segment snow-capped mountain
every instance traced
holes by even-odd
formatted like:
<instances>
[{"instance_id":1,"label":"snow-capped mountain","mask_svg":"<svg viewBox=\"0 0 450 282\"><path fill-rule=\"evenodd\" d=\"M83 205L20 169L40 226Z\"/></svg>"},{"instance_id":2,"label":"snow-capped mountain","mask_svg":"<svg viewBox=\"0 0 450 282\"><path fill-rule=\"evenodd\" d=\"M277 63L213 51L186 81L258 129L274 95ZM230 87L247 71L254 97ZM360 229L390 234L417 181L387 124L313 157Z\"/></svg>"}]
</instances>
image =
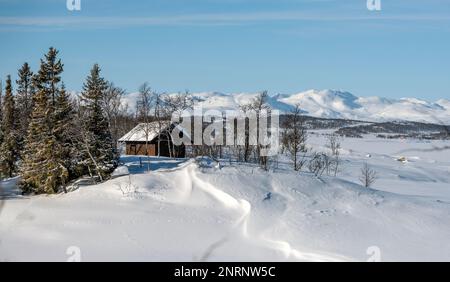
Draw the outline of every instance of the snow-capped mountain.
<instances>
[{"instance_id":1,"label":"snow-capped mountain","mask_svg":"<svg viewBox=\"0 0 450 282\"><path fill-rule=\"evenodd\" d=\"M378 121L401 120L450 124L450 100L444 99L434 102L430 102L415 98L411 98L391 99L379 97L358 97L348 92L332 90L308 90L308 91L292 94L278 94L269 98L268 103L271 107L284 113L288 112L298 103L304 113L311 116L325 118L353 119L371 121ZM230 110L239 109L239 106L249 103L258 93L234 93L228 94L217 92L201 92L192 94L197 104L205 109ZM131 109L134 109L135 102L138 97L138 93L131 93L126 97L126 101L129 105Z\"/></svg>"},{"instance_id":2,"label":"snow-capped mountain","mask_svg":"<svg viewBox=\"0 0 450 282\"><path fill-rule=\"evenodd\" d=\"M416 121L438 123L450 123L450 102L444 99L433 103L427 101L414 98L390 99L378 97L357 97L348 92L329 90L317 91L319 90L310 90L308 91L291 95L277 95L279 101L290 105L298 104L305 110L307 114L315 117L356 119L372 121L401 120Z\"/></svg>"}]
</instances>

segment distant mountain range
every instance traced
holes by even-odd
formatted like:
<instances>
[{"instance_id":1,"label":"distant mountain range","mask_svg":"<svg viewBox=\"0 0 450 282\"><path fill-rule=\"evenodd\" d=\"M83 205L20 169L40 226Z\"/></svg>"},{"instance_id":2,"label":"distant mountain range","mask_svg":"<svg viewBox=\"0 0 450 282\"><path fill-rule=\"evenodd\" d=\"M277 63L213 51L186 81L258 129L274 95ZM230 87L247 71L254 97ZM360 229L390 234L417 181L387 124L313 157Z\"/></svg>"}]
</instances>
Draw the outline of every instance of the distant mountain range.
<instances>
[{"instance_id":1,"label":"distant mountain range","mask_svg":"<svg viewBox=\"0 0 450 282\"><path fill-rule=\"evenodd\" d=\"M402 120L444 124L450 124L450 100L444 99L434 102L413 98L392 99L377 97L357 97L348 92L332 90L309 90L304 92L293 94L279 94L275 96L271 96L268 101L271 107L285 113L289 112L295 104L299 104L304 114L315 117L339 119L349 119L380 122L383 121ZM223 110L238 109L240 105L246 104L258 94L252 93L238 93L226 94L218 92L202 92L200 93L192 93L196 101L196 104L201 106L205 109L214 109ZM134 109L138 95L137 93L131 93L126 96L126 101L130 107Z\"/></svg>"}]
</instances>

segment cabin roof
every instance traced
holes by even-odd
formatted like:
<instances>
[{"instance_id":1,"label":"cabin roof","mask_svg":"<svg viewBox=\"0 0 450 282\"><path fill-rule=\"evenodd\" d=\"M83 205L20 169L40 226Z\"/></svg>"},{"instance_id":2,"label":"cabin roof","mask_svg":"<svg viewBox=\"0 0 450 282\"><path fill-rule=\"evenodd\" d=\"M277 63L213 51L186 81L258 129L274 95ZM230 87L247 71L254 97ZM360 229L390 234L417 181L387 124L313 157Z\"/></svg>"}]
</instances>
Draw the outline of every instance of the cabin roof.
<instances>
[{"instance_id":1,"label":"cabin roof","mask_svg":"<svg viewBox=\"0 0 450 282\"><path fill-rule=\"evenodd\" d=\"M149 123L141 123L139 124L129 132L122 137L117 141L121 142L142 142L151 141L157 137L159 133L159 122L151 122ZM169 121L162 121L161 131L167 130L171 124ZM186 131L186 130L179 125L175 125L181 131L188 136L191 136Z\"/></svg>"},{"instance_id":2,"label":"cabin roof","mask_svg":"<svg viewBox=\"0 0 450 282\"><path fill-rule=\"evenodd\" d=\"M126 141L133 142L141 142L150 141L154 139L154 138L158 136L159 125L158 122L153 122L149 123L140 123L134 128L118 140L120 141L118 142L128 142ZM162 129L163 131L167 128L169 123L165 120L162 124Z\"/></svg>"}]
</instances>

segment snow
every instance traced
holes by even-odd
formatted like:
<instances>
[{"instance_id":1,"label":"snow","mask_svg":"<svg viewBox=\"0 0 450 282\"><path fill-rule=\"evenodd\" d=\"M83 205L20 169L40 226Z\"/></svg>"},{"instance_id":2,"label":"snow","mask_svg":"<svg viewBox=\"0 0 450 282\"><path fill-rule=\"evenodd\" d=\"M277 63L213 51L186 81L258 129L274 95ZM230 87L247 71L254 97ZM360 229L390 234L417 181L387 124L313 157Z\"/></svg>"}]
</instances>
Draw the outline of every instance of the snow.
<instances>
[{"instance_id":1,"label":"snow","mask_svg":"<svg viewBox=\"0 0 450 282\"><path fill-rule=\"evenodd\" d=\"M284 102L291 105L300 104L303 109L309 114L313 116L327 118L338 118L374 121L404 120L413 121L437 123L450 123L450 113L449 109L436 103L432 103L415 98L389 99L378 97L357 97L350 93L341 91L329 90L310 90L297 94L284 96L280 101ZM442 100L440 103L445 104Z\"/></svg>"},{"instance_id":2,"label":"snow","mask_svg":"<svg viewBox=\"0 0 450 282\"><path fill-rule=\"evenodd\" d=\"M444 108L445 109L450 110L450 100L446 99L441 99L437 101L436 104Z\"/></svg>"},{"instance_id":3,"label":"snow","mask_svg":"<svg viewBox=\"0 0 450 282\"><path fill-rule=\"evenodd\" d=\"M140 123L134 128L119 139L118 142L128 142L126 141L141 142L151 141L158 136L159 126L159 122L151 122L149 123ZM176 123L175 128L177 128L179 132L183 132L184 136L190 139L190 133L184 128L180 125ZM168 129L170 123L167 121L161 121L161 127L163 131Z\"/></svg>"},{"instance_id":4,"label":"snow","mask_svg":"<svg viewBox=\"0 0 450 282\"><path fill-rule=\"evenodd\" d=\"M0 216L0 261L64 261L68 259L66 252L70 247L80 248L82 261L339 261L366 261L369 257L366 252L370 248L379 248L382 261L450 261L450 151L431 152L426 149L448 145L444 141L382 140L368 136L363 139L344 139L342 145L343 169L338 178L328 177L317 178L306 172L293 172L282 158L278 168L266 172L253 165L224 162L218 163L207 158L186 160L150 157L150 172L146 162L149 158L136 156L122 156L125 167L118 168L117 175L130 173L97 185L83 186L71 193L47 196L21 196L14 190L15 178L2 182L4 201ZM378 172L379 178L372 189L367 189L358 184L359 169L366 162ZM325 150L323 131L317 131L310 139L310 144L317 150ZM406 156L408 163L395 161L398 156Z\"/></svg>"},{"instance_id":5,"label":"snow","mask_svg":"<svg viewBox=\"0 0 450 282\"><path fill-rule=\"evenodd\" d=\"M158 136L159 123L157 122L152 122L150 123L141 123L139 124L129 132L122 137L117 141L121 142L132 141L141 142L150 141L154 139L154 138ZM168 126L168 122L163 122L162 127L164 128Z\"/></svg>"},{"instance_id":6,"label":"snow","mask_svg":"<svg viewBox=\"0 0 450 282\"><path fill-rule=\"evenodd\" d=\"M415 98L411 98L391 99L379 97L358 97L346 91L332 90L308 90L303 92L291 94L279 94L269 97L268 103L271 107L284 113L289 112L298 103L304 113L311 116L323 118L331 118L352 119L378 122L383 121L402 120L424 122L450 124L450 102L446 98L435 102L431 102ZM258 93L232 93L228 94L217 92L201 92L199 93L192 93L197 105L202 107L206 110L213 109L224 111L225 110L238 110L239 106L250 102ZM125 101L134 109L138 95L135 93L131 93L125 96Z\"/></svg>"},{"instance_id":7,"label":"snow","mask_svg":"<svg viewBox=\"0 0 450 282\"><path fill-rule=\"evenodd\" d=\"M112 178L114 178L122 176L129 175L129 170L127 166L120 166L116 168L111 175Z\"/></svg>"}]
</instances>

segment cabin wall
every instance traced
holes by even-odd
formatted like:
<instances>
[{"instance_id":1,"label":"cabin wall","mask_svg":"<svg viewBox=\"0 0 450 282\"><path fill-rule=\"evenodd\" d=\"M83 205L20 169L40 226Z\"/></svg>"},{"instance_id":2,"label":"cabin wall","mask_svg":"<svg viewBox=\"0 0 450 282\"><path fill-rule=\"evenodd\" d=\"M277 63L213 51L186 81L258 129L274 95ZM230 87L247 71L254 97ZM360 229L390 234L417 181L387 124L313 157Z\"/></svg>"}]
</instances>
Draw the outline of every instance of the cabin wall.
<instances>
[{"instance_id":1,"label":"cabin wall","mask_svg":"<svg viewBox=\"0 0 450 282\"><path fill-rule=\"evenodd\" d=\"M157 141L148 144L148 152L146 152L146 146L145 142L126 142L126 155L139 155L158 156L158 145ZM165 140L160 142L160 147L161 151L159 155L163 157L170 157L170 153L169 146L173 146L171 142L170 143ZM185 156L185 146L183 145L181 146L175 146L174 149L175 151L171 153L173 157L184 158Z\"/></svg>"},{"instance_id":2,"label":"cabin wall","mask_svg":"<svg viewBox=\"0 0 450 282\"><path fill-rule=\"evenodd\" d=\"M184 158L186 157L185 146L183 145L177 146L173 146L173 143L166 140L160 142L160 150L161 148L160 156L169 157L171 156L170 152L171 154L172 152L172 157L179 158ZM158 151L158 147L156 142L156 151ZM170 150L169 148L170 145Z\"/></svg>"},{"instance_id":3,"label":"cabin wall","mask_svg":"<svg viewBox=\"0 0 450 282\"><path fill-rule=\"evenodd\" d=\"M126 146L126 154L129 155L142 155L157 156L156 147L154 144L150 144L146 145L145 143L139 143L135 142L137 143L127 143Z\"/></svg>"}]
</instances>

